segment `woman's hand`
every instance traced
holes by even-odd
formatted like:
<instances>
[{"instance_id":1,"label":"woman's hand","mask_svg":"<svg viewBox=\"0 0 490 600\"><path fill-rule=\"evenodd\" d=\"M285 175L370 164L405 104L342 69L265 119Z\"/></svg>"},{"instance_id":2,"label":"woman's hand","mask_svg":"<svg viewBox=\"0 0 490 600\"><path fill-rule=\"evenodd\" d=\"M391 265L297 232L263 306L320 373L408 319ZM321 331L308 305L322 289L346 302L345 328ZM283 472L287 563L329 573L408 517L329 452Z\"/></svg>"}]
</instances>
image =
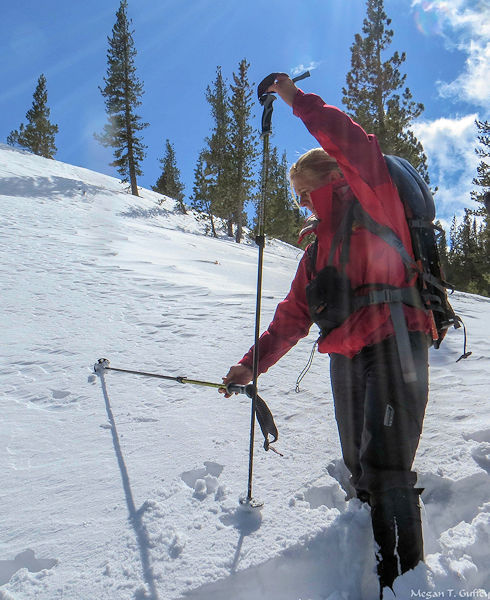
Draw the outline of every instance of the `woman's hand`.
<instances>
[{"instance_id":1,"label":"woman's hand","mask_svg":"<svg viewBox=\"0 0 490 600\"><path fill-rule=\"evenodd\" d=\"M250 368L240 364L232 366L226 376L222 378L223 382L225 386L230 383L233 383L239 385L247 385L253 378L253 372ZM227 393L225 387L219 389L219 392L225 395L226 398L230 398L232 394Z\"/></svg>"},{"instance_id":2,"label":"woman's hand","mask_svg":"<svg viewBox=\"0 0 490 600\"><path fill-rule=\"evenodd\" d=\"M295 84L291 79L286 73L277 73L275 82L265 91L269 92L273 92L278 94L288 105L292 107L294 99L298 90Z\"/></svg>"}]
</instances>

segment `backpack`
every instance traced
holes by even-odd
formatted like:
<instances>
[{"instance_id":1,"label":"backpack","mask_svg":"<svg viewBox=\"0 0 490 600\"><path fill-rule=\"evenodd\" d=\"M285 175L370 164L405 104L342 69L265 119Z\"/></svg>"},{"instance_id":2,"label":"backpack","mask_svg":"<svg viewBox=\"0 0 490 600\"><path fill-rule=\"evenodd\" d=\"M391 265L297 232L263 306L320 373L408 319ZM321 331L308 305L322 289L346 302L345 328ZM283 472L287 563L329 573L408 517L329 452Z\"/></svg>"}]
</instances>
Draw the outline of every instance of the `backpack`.
<instances>
[{"instance_id":1,"label":"backpack","mask_svg":"<svg viewBox=\"0 0 490 600\"><path fill-rule=\"evenodd\" d=\"M374 221L355 198L349 204L332 242L327 266L318 273L315 272L317 241L308 250L311 271L314 277L307 287L306 293L312 320L318 324L323 336L339 325L353 312L364 306L382 303L389 303L404 378L406 382L416 381L416 376L402 304L406 304L429 311L432 322L433 344L435 348L439 347L449 327L464 328L464 351L458 361L469 356L472 352L466 352L466 330L460 317L456 315L449 302L447 289L454 289L445 281L438 250L436 232L442 230L432 223L435 217L435 205L433 197L425 181L408 161L398 156L384 155L391 178L396 186L404 208L411 238L414 258L409 255L400 239L392 229ZM343 271L349 256L350 235L354 221L381 238L399 253L407 272L407 281L417 274L416 285L400 289L393 286L367 286L367 294L356 295ZM341 243L340 272L332 266L333 256ZM341 290L342 294L333 294L334 290Z\"/></svg>"},{"instance_id":2,"label":"backpack","mask_svg":"<svg viewBox=\"0 0 490 600\"><path fill-rule=\"evenodd\" d=\"M397 188L401 200L404 207L412 243L415 260L419 268L418 286L424 305L431 312L437 337L434 341L434 347L438 349L449 327L459 328L462 324L461 318L456 315L449 302L447 290L455 291L453 287L446 282L442 268L438 249L436 232L443 233L442 229L433 223L435 216L435 205L433 196L425 181L411 164L404 158L386 154L385 159L391 177Z\"/></svg>"}]
</instances>

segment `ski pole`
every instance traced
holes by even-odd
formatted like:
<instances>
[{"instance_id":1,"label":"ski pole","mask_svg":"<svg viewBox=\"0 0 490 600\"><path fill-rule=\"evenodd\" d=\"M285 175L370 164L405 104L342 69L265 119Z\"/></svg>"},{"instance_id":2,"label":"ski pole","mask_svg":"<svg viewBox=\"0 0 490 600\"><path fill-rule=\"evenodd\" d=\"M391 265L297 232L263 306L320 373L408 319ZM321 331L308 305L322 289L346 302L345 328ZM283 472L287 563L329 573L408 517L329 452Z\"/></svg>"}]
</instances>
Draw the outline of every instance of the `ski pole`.
<instances>
[{"instance_id":1,"label":"ski pole","mask_svg":"<svg viewBox=\"0 0 490 600\"><path fill-rule=\"evenodd\" d=\"M94 371L97 373L100 369L126 373L131 374L162 379L170 381L174 381L183 384L188 384L204 386L219 389L225 389L227 393L247 394L246 390L247 386L231 383L227 385L223 384L192 379L184 376L173 376L119 368L111 367L108 359L102 358L94 365Z\"/></svg>"},{"instance_id":2,"label":"ski pole","mask_svg":"<svg viewBox=\"0 0 490 600\"><path fill-rule=\"evenodd\" d=\"M253 499L252 491L254 449L255 419L257 408L257 388L259 357L260 322L262 287L263 259L265 242L264 221L265 201L267 193L269 162L269 137L272 131L271 124L273 105L275 94L266 91L275 81L278 73L272 73L261 81L257 89L258 99L263 108L261 137L263 141L261 183L261 193L257 217L257 234L255 240L258 247L258 257L256 303L253 363L253 387L254 393L252 399L249 454L249 467L247 497L242 503L254 507L260 507L262 503ZM309 76L309 71L293 79L293 81L298 81Z\"/></svg>"},{"instance_id":3,"label":"ski pole","mask_svg":"<svg viewBox=\"0 0 490 600\"><path fill-rule=\"evenodd\" d=\"M100 358L94 366L94 372L100 377L103 375L104 371L109 370L117 372L161 379L186 384L204 386L219 389L225 389L227 393L245 394L252 399L256 396L256 415L262 432L264 437L264 448L266 451L270 449L282 456L271 444L277 441L278 437L278 431L272 414L265 401L257 394L252 384L245 385L217 383L187 378L183 376L172 376L135 370L116 368L110 366L110 361L106 358ZM273 436L271 441L269 435Z\"/></svg>"}]
</instances>

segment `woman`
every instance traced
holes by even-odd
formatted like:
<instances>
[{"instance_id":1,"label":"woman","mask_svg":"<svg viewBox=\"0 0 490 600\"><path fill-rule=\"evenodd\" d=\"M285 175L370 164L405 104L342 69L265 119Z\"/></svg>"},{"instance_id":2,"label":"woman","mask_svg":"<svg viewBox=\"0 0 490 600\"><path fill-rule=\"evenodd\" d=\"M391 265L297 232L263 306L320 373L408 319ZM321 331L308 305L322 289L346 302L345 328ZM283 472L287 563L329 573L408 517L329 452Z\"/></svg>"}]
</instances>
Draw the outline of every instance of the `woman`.
<instances>
[{"instance_id":1,"label":"woman","mask_svg":"<svg viewBox=\"0 0 490 600\"><path fill-rule=\"evenodd\" d=\"M313 321L320 324L322 332L318 346L319 352L330 354L330 371L336 416L344 461L351 474L351 482L359 499L370 503L373 531L378 547L378 574L381 588L392 585L396 576L416 566L424 558L416 473L411 470L421 431L428 394L428 349L431 339L430 317L420 305L403 304L401 316L405 320L414 372L407 378L404 357L400 354L395 334L394 317L389 302L363 303L365 295L374 288L413 290L414 274L406 269L399 250L363 226L352 209L357 203L371 220L394 233L406 252L413 256L405 213L375 136L368 134L339 109L327 105L316 95L302 93L286 74L277 74L275 82L267 91L277 93L292 109L322 146L303 155L291 168L290 177L301 206L310 210L316 219L316 243L308 248L301 260L287 297L278 305L273 320L259 342L259 374L264 372L277 361L301 338L307 335ZM224 383L247 384L252 378L253 351L252 347L223 379Z\"/></svg>"}]
</instances>

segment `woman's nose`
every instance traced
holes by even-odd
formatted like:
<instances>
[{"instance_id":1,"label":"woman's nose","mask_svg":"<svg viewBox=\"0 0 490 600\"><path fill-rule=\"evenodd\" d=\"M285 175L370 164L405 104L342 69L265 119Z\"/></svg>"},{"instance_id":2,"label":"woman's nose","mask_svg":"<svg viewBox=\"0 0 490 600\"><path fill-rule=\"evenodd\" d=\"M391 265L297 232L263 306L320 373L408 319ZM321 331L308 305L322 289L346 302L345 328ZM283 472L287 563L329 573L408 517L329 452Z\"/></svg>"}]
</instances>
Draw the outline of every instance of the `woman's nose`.
<instances>
[{"instance_id":1,"label":"woman's nose","mask_svg":"<svg viewBox=\"0 0 490 600\"><path fill-rule=\"evenodd\" d=\"M310 194L308 193L302 193L300 197L300 206L304 207L308 207L311 206L311 201Z\"/></svg>"}]
</instances>

